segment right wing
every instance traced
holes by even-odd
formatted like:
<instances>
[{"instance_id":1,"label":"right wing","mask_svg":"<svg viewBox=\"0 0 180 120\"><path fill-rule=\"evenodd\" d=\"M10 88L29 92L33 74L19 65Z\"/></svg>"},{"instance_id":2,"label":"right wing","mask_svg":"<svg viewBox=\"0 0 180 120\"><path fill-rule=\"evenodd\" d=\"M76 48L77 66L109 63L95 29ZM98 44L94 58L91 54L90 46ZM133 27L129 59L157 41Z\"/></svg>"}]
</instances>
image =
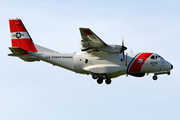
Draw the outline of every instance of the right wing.
<instances>
[{"instance_id":1,"label":"right wing","mask_svg":"<svg viewBox=\"0 0 180 120\"><path fill-rule=\"evenodd\" d=\"M81 50L84 51L91 50L96 51L100 51L97 49L102 48L108 46L104 41L103 41L94 33L88 28L80 28L80 30L81 36L83 40L82 39L80 45L81 43L82 47Z\"/></svg>"}]
</instances>

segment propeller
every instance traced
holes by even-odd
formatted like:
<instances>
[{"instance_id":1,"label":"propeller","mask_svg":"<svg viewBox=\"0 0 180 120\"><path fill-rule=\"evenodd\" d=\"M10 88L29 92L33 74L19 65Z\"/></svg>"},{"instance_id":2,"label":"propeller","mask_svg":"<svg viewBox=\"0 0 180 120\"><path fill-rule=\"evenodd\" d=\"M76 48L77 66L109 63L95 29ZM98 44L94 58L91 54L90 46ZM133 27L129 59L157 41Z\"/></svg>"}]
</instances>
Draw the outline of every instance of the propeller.
<instances>
[{"instance_id":1,"label":"propeller","mask_svg":"<svg viewBox=\"0 0 180 120\"><path fill-rule=\"evenodd\" d=\"M128 48L124 46L124 41L122 37L122 44L121 51L119 52L123 53L123 59L121 59L123 62L124 58L124 51ZM126 76L127 78L128 75L128 71Z\"/></svg>"},{"instance_id":2,"label":"propeller","mask_svg":"<svg viewBox=\"0 0 180 120\"><path fill-rule=\"evenodd\" d=\"M123 61L124 59L124 51L128 48L124 46L124 41L122 37L122 45L121 52L123 52Z\"/></svg>"}]
</instances>

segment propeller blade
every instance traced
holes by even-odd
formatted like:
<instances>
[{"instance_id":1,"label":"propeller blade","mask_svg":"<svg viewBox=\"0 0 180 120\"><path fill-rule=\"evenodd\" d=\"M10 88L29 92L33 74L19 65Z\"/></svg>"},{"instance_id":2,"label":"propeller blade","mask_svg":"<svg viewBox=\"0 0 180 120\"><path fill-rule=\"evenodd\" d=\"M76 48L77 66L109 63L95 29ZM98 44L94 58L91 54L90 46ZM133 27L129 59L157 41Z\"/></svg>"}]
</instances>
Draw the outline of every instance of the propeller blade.
<instances>
[{"instance_id":1,"label":"propeller blade","mask_svg":"<svg viewBox=\"0 0 180 120\"><path fill-rule=\"evenodd\" d=\"M122 45L121 52L123 52L123 61L124 59L124 51L128 48L124 46L124 41L122 37Z\"/></svg>"},{"instance_id":2,"label":"propeller blade","mask_svg":"<svg viewBox=\"0 0 180 120\"><path fill-rule=\"evenodd\" d=\"M122 37L122 46L124 46L124 39Z\"/></svg>"},{"instance_id":3,"label":"propeller blade","mask_svg":"<svg viewBox=\"0 0 180 120\"><path fill-rule=\"evenodd\" d=\"M123 52L123 61L124 59L124 50Z\"/></svg>"}]
</instances>

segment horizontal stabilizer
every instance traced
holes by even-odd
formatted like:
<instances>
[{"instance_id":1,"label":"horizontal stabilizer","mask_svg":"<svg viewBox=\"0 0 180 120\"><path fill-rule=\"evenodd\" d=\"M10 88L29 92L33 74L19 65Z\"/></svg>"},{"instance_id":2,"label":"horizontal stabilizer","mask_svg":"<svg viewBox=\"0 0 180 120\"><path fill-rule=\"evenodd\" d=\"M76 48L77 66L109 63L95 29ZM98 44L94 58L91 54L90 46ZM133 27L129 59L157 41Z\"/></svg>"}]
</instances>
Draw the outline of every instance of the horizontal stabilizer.
<instances>
[{"instance_id":1,"label":"horizontal stabilizer","mask_svg":"<svg viewBox=\"0 0 180 120\"><path fill-rule=\"evenodd\" d=\"M12 56L14 55L17 56L29 54L27 53L29 52L21 48L17 47L9 47L9 48L12 52L14 54L8 54L9 56L13 55Z\"/></svg>"},{"instance_id":2,"label":"horizontal stabilizer","mask_svg":"<svg viewBox=\"0 0 180 120\"><path fill-rule=\"evenodd\" d=\"M30 55L29 52L21 48L17 47L9 47L9 48L12 52L13 53L7 55L10 56L18 57L23 60L27 62L41 61L39 59L34 56Z\"/></svg>"},{"instance_id":3,"label":"horizontal stabilizer","mask_svg":"<svg viewBox=\"0 0 180 120\"><path fill-rule=\"evenodd\" d=\"M19 58L27 62L31 62L40 61L40 60L33 56L29 56L25 57L21 57Z\"/></svg>"}]
</instances>

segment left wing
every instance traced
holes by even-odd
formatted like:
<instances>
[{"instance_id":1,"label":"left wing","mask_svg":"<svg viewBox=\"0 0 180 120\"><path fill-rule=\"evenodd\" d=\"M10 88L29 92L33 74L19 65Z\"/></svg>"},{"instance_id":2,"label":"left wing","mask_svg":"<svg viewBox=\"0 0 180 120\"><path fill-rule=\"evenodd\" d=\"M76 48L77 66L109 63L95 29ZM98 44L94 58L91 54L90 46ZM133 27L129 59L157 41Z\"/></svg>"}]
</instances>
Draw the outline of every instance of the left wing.
<instances>
[{"instance_id":1,"label":"left wing","mask_svg":"<svg viewBox=\"0 0 180 120\"><path fill-rule=\"evenodd\" d=\"M84 51L91 50L95 51L99 51L98 49L109 46L103 41L94 33L88 28L80 28L80 30L81 36L83 40L82 39L80 44L82 45L82 46L81 50Z\"/></svg>"}]
</instances>

